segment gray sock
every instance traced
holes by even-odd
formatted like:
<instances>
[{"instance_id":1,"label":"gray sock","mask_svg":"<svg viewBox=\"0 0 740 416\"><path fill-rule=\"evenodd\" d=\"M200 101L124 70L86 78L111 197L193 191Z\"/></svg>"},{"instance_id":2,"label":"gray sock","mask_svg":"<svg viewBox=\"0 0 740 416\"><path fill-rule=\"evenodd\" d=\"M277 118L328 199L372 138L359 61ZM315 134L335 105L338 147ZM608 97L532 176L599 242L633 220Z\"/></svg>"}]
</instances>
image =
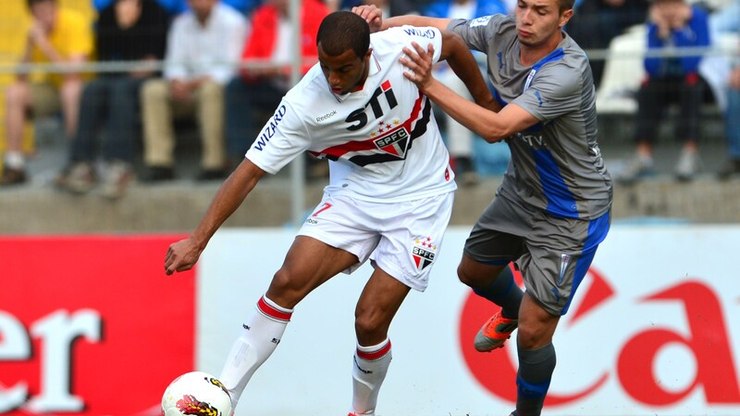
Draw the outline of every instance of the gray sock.
<instances>
[{"instance_id":1,"label":"gray sock","mask_svg":"<svg viewBox=\"0 0 740 416\"><path fill-rule=\"evenodd\" d=\"M517 386L517 397L516 414L519 416L539 416L542 410L544 401L548 390L552 374L556 364L556 356L554 347L551 343L543 347L535 350L528 350L518 349L519 367L516 380Z\"/></svg>"},{"instance_id":2,"label":"gray sock","mask_svg":"<svg viewBox=\"0 0 740 416\"><path fill-rule=\"evenodd\" d=\"M502 307L502 315L509 319L517 319L519 307L523 297L523 291L516 285L513 275L509 265L502 270L494 281L489 285L485 287L477 287L473 289L476 294Z\"/></svg>"}]
</instances>

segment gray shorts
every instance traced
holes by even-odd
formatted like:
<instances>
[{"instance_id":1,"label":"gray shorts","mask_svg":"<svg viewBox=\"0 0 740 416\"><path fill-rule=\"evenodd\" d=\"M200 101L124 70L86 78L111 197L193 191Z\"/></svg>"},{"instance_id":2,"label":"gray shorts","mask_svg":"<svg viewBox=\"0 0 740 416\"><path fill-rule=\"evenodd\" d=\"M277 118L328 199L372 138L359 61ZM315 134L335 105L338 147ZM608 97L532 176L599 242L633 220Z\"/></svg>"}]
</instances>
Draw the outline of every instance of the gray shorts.
<instances>
[{"instance_id":1,"label":"gray shorts","mask_svg":"<svg viewBox=\"0 0 740 416\"><path fill-rule=\"evenodd\" d=\"M587 272L599 244L605 238L610 226L610 211L593 220L585 220L555 217L540 210L529 209L508 199L498 196L484 211L468 237L465 246L465 253L478 262L494 265L505 265L513 261L522 274L527 292L541 303L549 313L559 316L566 313L578 287Z\"/></svg>"}]
</instances>

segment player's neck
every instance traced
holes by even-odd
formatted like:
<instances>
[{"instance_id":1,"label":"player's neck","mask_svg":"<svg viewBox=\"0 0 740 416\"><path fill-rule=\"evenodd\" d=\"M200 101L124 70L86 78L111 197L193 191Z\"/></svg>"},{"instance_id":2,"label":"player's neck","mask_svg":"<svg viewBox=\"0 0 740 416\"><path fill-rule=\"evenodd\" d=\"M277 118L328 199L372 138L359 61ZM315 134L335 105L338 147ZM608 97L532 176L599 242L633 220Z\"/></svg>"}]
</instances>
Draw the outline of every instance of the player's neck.
<instances>
[{"instance_id":1,"label":"player's neck","mask_svg":"<svg viewBox=\"0 0 740 416\"><path fill-rule=\"evenodd\" d=\"M558 31L558 33L550 37L545 41L536 45L530 45L520 44L520 63L525 66L529 66L533 65L549 54L557 48L563 38L562 32Z\"/></svg>"}]
</instances>

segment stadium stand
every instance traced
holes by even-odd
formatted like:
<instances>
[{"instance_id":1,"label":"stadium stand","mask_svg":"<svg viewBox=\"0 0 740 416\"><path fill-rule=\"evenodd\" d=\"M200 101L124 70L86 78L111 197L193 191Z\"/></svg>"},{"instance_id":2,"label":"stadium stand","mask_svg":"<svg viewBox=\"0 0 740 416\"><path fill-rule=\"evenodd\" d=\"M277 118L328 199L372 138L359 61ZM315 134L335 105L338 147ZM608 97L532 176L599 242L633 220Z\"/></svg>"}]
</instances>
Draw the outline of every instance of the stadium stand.
<instances>
[{"instance_id":1,"label":"stadium stand","mask_svg":"<svg viewBox=\"0 0 740 416\"><path fill-rule=\"evenodd\" d=\"M4 120L5 114L5 99L4 92L5 88L13 79L13 67L18 60L22 52L24 41L30 22L24 0L0 1L0 120ZM74 9L82 13L93 22L95 12L90 0L59 0L60 4ZM33 151L35 145L34 141L35 131L33 125L28 125L24 135L24 149L29 152ZM6 146L5 139L4 123L0 123L0 154L4 151ZM0 169L2 166L2 158L0 158Z\"/></svg>"}]
</instances>

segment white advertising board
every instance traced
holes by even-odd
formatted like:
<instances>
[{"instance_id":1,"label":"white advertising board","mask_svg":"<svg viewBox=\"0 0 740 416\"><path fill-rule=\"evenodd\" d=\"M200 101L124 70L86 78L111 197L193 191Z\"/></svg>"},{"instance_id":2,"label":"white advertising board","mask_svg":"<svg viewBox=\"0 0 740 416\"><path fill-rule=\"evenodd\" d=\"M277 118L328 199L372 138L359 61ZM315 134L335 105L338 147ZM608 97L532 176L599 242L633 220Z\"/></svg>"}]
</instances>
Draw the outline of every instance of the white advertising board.
<instances>
[{"instance_id":1,"label":"white advertising board","mask_svg":"<svg viewBox=\"0 0 740 416\"><path fill-rule=\"evenodd\" d=\"M740 273L737 266L740 226L638 226L616 225L602 245L568 313L561 321L554 340L558 359L544 415L613 416L740 415L739 360L740 344ZM505 349L486 354L472 352L472 333L484 322L487 307L456 279L456 269L469 228L450 228L431 275L429 290L423 293L411 292L390 329L394 359L380 394L378 416L452 415L507 415L513 409L516 348L511 340ZM338 275L299 304L278 349L253 378L237 408L237 415L291 416L296 415L346 415L351 398L351 365L355 344L353 328L354 304L372 269L367 264L352 275ZM219 231L203 254L198 274L198 336L195 356L198 369L217 373L234 338L239 334L243 318L252 312L293 240L293 229L245 229Z\"/></svg>"}]
</instances>

